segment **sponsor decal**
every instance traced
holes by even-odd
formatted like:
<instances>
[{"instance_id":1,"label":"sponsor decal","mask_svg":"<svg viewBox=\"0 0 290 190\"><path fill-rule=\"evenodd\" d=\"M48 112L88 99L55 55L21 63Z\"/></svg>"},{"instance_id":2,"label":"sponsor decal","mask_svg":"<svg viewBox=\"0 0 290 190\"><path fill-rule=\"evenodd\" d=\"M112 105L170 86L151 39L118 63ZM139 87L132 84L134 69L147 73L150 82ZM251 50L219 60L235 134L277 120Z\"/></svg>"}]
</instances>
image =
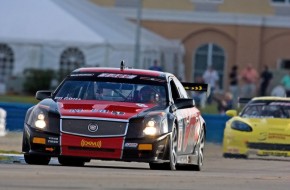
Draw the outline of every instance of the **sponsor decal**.
<instances>
[{"instance_id":1,"label":"sponsor decal","mask_svg":"<svg viewBox=\"0 0 290 190\"><path fill-rule=\"evenodd\" d=\"M125 145L124 146L128 148L137 148L138 147L138 143L125 143Z\"/></svg>"},{"instance_id":2,"label":"sponsor decal","mask_svg":"<svg viewBox=\"0 0 290 190\"><path fill-rule=\"evenodd\" d=\"M116 111L112 111L111 113L115 115L124 115L125 113L124 112Z\"/></svg>"},{"instance_id":3,"label":"sponsor decal","mask_svg":"<svg viewBox=\"0 0 290 190\"><path fill-rule=\"evenodd\" d=\"M116 111L112 111L104 109L92 109L91 111L95 113L110 113L114 115L124 115L125 113L126 112Z\"/></svg>"},{"instance_id":4,"label":"sponsor decal","mask_svg":"<svg viewBox=\"0 0 290 190\"><path fill-rule=\"evenodd\" d=\"M65 97L55 97L56 100L81 100L81 98Z\"/></svg>"},{"instance_id":5,"label":"sponsor decal","mask_svg":"<svg viewBox=\"0 0 290 190\"><path fill-rule=\"evenodd\" d=\"M96 132L98 129L98 125L94 123L90 123L88 126L88 130L91 132Z\"/></svg>"},{"instance_id":6,"label":"sponsor decal","mask_svg":"<svg viewBox=\"0 0 290 190\"><path fill-rule=\"evenodd\" d=\"M280 156L287 157L288 156L287 152L280 152L266 151L262 151L258 153L258 155L265 156Z\"/></svg>"},{"instance_id":7,"label":"sponsor decal","mask_svg":"<svg viewBox=\"0 0 290 190\"><path fill-rule=\"evenodd\" d=\"M136 105L140 107L147 108L148 106L144 104L137 103Z\"/></svg>"},{"instance_id":8,"label":"sponsor decal","mask_svg":"<svg viewBox=\"0 0 290 190\"><path fill-rule=\"evenodd\" d=\"M267 135L269 135L265 132L261 132L258 137L258 140L263 141L267 139Z\"/></svg>"},{"instance_id":9,"label":"sponsor decal","mask_svg":"<svg viewBox=\"0 0 290 190\"><path fill-rule=\"evenodd\" d=\"M59 144L59 140L58 137L48 137L47 142L47 143L54 144Z\"/></svg>"},{"instance_id":10,"label":"sponsor decal","mask_svg":"<svg viewBox=\"0 0 290 190\"><path fill-rule=\"evenodd\" d=\"M136 75L122 74L105 73L101 73L103 74L98 75L98 77L104 77L108 78L106 77L113 78L121 78L128 79L132 79L138 76Z\"/></svg>"},{"instance_id":11,"label":"sponsor decal","mask_svg":"<svg viewBox=\"0 0 290 190\"><path fill-rule=\"evenodd\" d=\"M109 113L110 111L109 110L101 109L92 109L92 112L97 113Z\"/></svg>"},{"instance_id":12,"label":"sponsor decal","mask_svg":"<svg viewBox=\"0 0 290 190\"><path fill-rule=\"evenodd\" d=\"M70 109L69 112L75 113L79 113L83 111L83 109Z\"/></svg>"},{"instance_id":13,"label":"sponsor decal","mask_svg":"<svg viewBox=\"0 0 290 190\"><path fill-rule=\"evenodd\" d=\"M80 144L82 148L83 147L97 148L101 148L102 146L102 141L98 140L100 141L87 141L83 139L82 139Z\"/></svg>"},{"instance_id":14,"label":"sponsor decal","mask_svg":"<svg viewBox=\"0 0 290 190\"><path fill-rule=\"evenodd\" d=\"M147 77L140 77L141 80L147 80L161 82L167 82L165 80L157 78Z\"/></svg>"},{"instance_id":15,"label":"sponsor decal","mask_svg":"<svg viewBox=\"0 0 290 190\"><path fill-rule=\"evenodd\" d=\"M290 135L288 134L283 134L273 133L269 133L268 138L271 139L276 139L287 140L285 139L290 137Z\"/></svg>"},{"instance_id":16,"label":"sponsor decal","mask_svg":"<svg viewBox=\"0 0 290 190\"><path fill-rule=\"evenodd\" d=\"M75 76L93 76L94 74L85 73L82 73L78 74L71 74L70 76L74 77Z\"/></svg>"}]
</instances>

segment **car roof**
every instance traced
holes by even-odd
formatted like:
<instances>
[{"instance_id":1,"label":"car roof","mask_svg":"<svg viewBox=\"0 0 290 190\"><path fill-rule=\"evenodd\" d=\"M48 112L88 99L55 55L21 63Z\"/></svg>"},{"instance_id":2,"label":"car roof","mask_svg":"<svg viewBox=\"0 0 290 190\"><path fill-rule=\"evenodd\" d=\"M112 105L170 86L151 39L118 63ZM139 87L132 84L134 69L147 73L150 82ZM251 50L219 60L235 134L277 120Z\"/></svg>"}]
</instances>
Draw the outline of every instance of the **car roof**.
<instances>
[{"instance_id":1,"label":"car roof","mask_svg":"<svg viewBox=\"0 0 290 190\"><path fill-rule=\"evenodd\" d=\"M289 96L287 99L287 97L283 97L269 96L265 96L263 97L256 97L252 98L252 101L261 100L270 101L268 100L276 101L274 100L285 101L290 101L290 100Z\"/></svg>"},{"instance_id":2,"label":"car roof","mask_svg":"<svg viewBox=\"0 0 290 190\"><path fill-rule=\"evenodd\" d=\"M165 72L156 71L150 70L141 69L123 68L125 69L106 67L88 67L84 68L80 68L73 71L72 73L108 73L125 74L144 75L148 76L157 77L164 77L168 75L173 76L172 74Z\"/></svg>"}]
</instances>

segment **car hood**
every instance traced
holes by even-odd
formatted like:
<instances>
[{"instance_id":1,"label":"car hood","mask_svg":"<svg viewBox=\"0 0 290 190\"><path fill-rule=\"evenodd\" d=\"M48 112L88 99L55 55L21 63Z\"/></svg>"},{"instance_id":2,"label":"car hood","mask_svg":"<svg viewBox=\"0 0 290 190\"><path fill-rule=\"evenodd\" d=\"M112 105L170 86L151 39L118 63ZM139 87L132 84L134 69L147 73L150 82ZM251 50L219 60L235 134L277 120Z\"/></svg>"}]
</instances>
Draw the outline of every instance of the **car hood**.
<instances>
[{"instance_id":1,"label":"car hood","mask_svg":"<svg viewBox=\"0 0 290 190\"><path fill-rule=\"evenodd\" d=\"M264 129L268 131L283 131L290 130L290 124L289 119L283 118L240 118L241 121L243 121L248 124L254 128L260 128L261 130Z\"/></svg>"},{"instance_id":2,"label":"car hood","mask_svg":"<svg viewBox=\"0 0 290 190\"><path fill-rule=\"evenodd\" d=\"M253 129L253 133L254 133L249 140L253 142L257 141L260 142L262 141L270 143L283 143L289 142L290 138L290 126L289 117L288 119L284 118L240 118L240 120L250 125Z\"/></svg>"},{"instance_id":3,"label":"car hood","mask_svg":"<svg viewBox=\"0 0 290 190\"><path fill-rule=\"evenodd\" d=\"M61 117L67 116L76 117L91 117L104 118L119 119L123 119L127 120L141 113L153 108L157 106L156 104L151 104L133 103L123 102L101 101L75 100L61 100L57 102L58 109L60 113Z\"/></svg>"}]
</instances>

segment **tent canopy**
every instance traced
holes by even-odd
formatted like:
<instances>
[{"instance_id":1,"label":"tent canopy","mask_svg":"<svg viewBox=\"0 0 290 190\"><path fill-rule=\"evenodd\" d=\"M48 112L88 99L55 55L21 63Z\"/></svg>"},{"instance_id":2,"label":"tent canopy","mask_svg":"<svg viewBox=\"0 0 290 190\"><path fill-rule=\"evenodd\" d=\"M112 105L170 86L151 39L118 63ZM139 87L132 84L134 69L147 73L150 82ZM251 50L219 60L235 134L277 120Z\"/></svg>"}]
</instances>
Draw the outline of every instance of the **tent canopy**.
<instances>
[{"instance_id":1,"label":"tent canopy","mask_svg":"<svg viewBox=\"0 0 290 190\"><path fill-rule=\"evenodd\" d=\"M87 44L101 44L105 42L105 39L97 33L92 30L77 19L69 14L56 4L54 2L47 0L8 0L0 0L0 40L2 42L34 43L78 43Z\"/></svg>"},{"instance_id":2,"label":"tent canopy","mask_svg":"<svg viewBox=\"0 0 290 190\"><path fill-rule=\"evenodd\" d=\"M3 42L34 43L53 43L86 44L107 44L115 47L118 46L131 46L135 44L136 25L98 6L87 0L15 0L0 0L0 41ZM153 47L160 46L174 46L172 42L143 28L141 31L141 44L144 46L149 46Z\"/></svg>"}]
</instances>

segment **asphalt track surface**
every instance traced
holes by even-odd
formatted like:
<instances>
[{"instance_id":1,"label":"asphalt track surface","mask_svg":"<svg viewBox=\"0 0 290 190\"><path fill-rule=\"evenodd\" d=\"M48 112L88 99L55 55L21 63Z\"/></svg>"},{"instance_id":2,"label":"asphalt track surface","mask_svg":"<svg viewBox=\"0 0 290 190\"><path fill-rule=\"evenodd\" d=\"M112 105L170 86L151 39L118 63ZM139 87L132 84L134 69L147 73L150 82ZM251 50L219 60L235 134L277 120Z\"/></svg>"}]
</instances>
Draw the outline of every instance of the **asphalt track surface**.
<instances>
[{"instance_id":1,"label":"asphalt track surface","mask_svg":"<svg viewBox=\"0 0 290 190\"><path fill-rule=\"evenodd\" d=\"M258 159L254 158L246 160L234 159L225 159L217 155L213 156L208 156L205 161L204 170L200 172L184 171L164 171L150 170L147 163L135 163L108 161L93 161L83 167L68 167L60 166L55 159L47 166L28 165L20 161L2 162L0 165L0 190L23 190L46 189L57 189L61 190L74 189L85 189L124 190L132 190L136 189L145 190L154 190L158 189L175 190L190 190L194 189L201 190L211 190L215 189L228 190L257 189L270 190L290 189L290 161L282 159Z\"/></svg>"},{"instance_id":2,"label":"asphalt track surface","mask_svg":"<svg viewBox=\"0 0 290 190\"><path fill-rule=\"evenodd\" d=\"M186 171L166 171L150 170L148 164L144 163L105 161L100 161L94 160L82 167L70 167L60 166L55 158L51 161L50 165L46 166L28 165L23 162L22 156L16 159L4 160L0 161L0 190L36 190L40 189L59 190L72 190L76 189L85 190L95 189L114 190L157 190L161 189L168 190L253 190L261 189L266 190L290 190L290 160L279 158L251 158L246 160L242 159L226 159L221 156L221 149L220 145L206 144L205 161L204 169L200 172Z\"/></svg>"}]
</instances>

